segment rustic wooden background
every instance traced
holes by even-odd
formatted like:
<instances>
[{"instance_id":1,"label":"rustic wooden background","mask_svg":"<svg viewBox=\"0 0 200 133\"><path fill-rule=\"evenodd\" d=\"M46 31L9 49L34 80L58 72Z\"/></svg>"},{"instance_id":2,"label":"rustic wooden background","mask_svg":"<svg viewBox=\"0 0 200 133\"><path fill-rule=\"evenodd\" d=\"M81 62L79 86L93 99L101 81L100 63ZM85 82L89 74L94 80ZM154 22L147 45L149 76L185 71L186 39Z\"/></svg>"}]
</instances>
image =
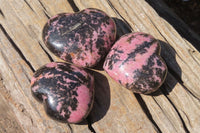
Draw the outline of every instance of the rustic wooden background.
<instances>
[{"instance_id":1,"label":"rustic wooden background","mask_svg":"<svg viewBox=\"0 0 200 133\"><path fill-rule=\"evenodd\" d=\"M179 133L187 132L196 133L200 131L200 58L200 37L194 33L174 14L169 9L161 0L67 0L0 0L0 133L21 133L25 132L32 133L39 133L43 132L48 133L87 133L91 132L102 133L143 133L161 132L168 133L181 132ZM167 64L169 71L166 80L157 92L151 95L144 95L134 94L117 84L99 67L95 74L96 90L95 101L93 109L86 122L78 125L72 124L60 123L50 119L45 113L42 104L38 103L32 96L30 90L30 80L34 71L44 64L53 61L61 61L53 55L45 46L42 40L41 35L42 29L48 18L62 12L75 12L89 7L97 8L104 11L114 19L117 25L118 31L118 37L126 33L140 31L152 34L160 41L162 48L161 54Z\"/></svg>"}]
</instances>

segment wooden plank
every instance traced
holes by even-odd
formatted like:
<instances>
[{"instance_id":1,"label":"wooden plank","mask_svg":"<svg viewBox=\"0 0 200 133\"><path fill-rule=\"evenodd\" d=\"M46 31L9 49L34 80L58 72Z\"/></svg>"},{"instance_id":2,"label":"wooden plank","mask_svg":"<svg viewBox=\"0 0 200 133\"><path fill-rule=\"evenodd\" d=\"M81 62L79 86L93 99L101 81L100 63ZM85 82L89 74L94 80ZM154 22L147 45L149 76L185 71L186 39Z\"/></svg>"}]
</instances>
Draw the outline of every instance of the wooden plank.
<instances>
[{"instance_id":1,"label":"wooden plank","mask_svg":"<svg viewBox=\"0 0 200 133\"><path fill-rule=\"evenodd\" d=\"M20 124L17 119L13 111L12 112L12 108L8 105L6 99L4 99L9 97L8 91L7 93L5 90L5 86L3 84L2 79L0 79L0 92L1 90L0 97L0 109L1 107L0 114L0 133L10 132L11 133L11 132L22 133L24 132L21 127ZM4 97L2 95L3 93Z\"/></svg>"},{"instance_id":2,"label":"wooden plank","mask_svg":"<svg viewBox=\"0 0 200 133\"><path fill-rule=\"evenodd\" d=\"M196 112L200 108L199 101L199 76L196 74L199 73L199 52L188 42L183 38L175 31L171 25L161 18L158 15L145 1L141 0L133 0L135 1L127 0L128 1L119 0L117 3L113 0L103 0L90 4L88 0L86 4L84 0L80 1L76 1L77 6L83 9L87 7L91 7L94 5L100 5L96 8L107 7L110 9L102 9L108 12L114 17L118 17L120 19L125 19L131 26L133 31L141 31L146 32L151 34L161 41L162 49L162 56L165 60L168 66L169 70L173 75L173 76L169 73L166 81L173 81L176 83L172 84L165 82L169 86L161 88L165 92L168 87L168 95L166 95L161 92L162 95L156 96L151 97L142 95L142 98L149 109L154 121L156 122L161 131L165 132L184 131L198 131L200 122L198 119L199 113L195 113L195 116L190 116L190 110L183 105L187 103L191 103L195 106L192 110ZM189 51L193 51L198 54L195 59L190 55L193 55ZM181 98L179 93L186 95L191 98ZM171 95L175 92L178 97L172 97L171 98L170 91L172 91ZM111 12L111 8L115 10L115 13ZM177 98L181 99L177 104ZM188 122L188 121L192 121L192 124ZM188 62L193 63L188 65ZM106 7L106 3L109 4ZM176 105L173 105L175 101ZM179 79L175 79L174 76L177 78ZM159 3L159 1L156 2Z\"/></svg>"},{"instance_id":3,"label":"wooden plank","mask_svg":"<svg viewBox=\"0 0 200 133\"><path fill-rule=\"evenodd\" d=\"M200 78L197 73L200 73L200 53L191 45L195 42L200 43L200 41L194 33L190 32L191 37L188 41L180 35L165 19L161 18L158 14L147 2L152 3L158 10L162 8L169 18L175 16L162 2L156 0L157 6L153 0L117 0L77 0L73 2L73 0L66 1L64 0L55 1L51 0L20 0L16 1L12 0L1 0L0 5L0 72L3 82L0 92L0 106L2 109L0 112L0 132L11 132L16 130L16 132L73 132L77 133L82 132L121 132L119 133L131 132L198 132L200 128L199 110L200 106L199 100L200 96ZM33 72L41 66L51 61L61 61L50 52L45 46L42 40L41 35L42 29L48 18L56 14L63 12L72 12L84 9L90 7L97 8L103 10L113 18L117 24L118 30L118 37L126 33L140 31L149 33L159 39L162 47L161 54L168 66L169 72L165 82L158 92L152 95L144 95L134 94L119 85L114 81L102 70L95 70L95 87L96 93L94 106L88 118L89 124L83 123L78 125L72 124L60 123L50 119L45 113L42 105L33 98L30 91L30 80ZM3 123L6 121L13 123L12 128L8 127ZM186 35L187 26L180 26Z\"/></svg>"},{"instance_id":4,"label":"wooden plank","mask_svg":"<svg viewBox=\"0 0 200 133\"><path fill-rule=\"evenodd\" d=\"M30 80L31 76L33 73L31 69L26 63L20 56L18 52L14 49L8 38L4 35L2 31L0 31L0 44L1 42L0 51L0 57L1 59L0 64L1 70L0 68L0 73L2 73L2 78L5 85L5 92L7 92L9 96L5 99L15 113L16 116L24 131L27 132L39 132L52 131L56 128L64 130L70 130L64 125L66 124L60 124L60 125L51 120L45 115L43 107L37 102L33 99L30 90ZM13 58L8 58L10 57L11 54Z\"/></svg>"},{"instance_id":5,"label":"wooden plank","mask_svg":"<svg viewBox=\"0 0 200 133\"><path fill-rule=\"evenodd\" d=\"M32 96L30 90L30 80L34 70L38 68L48 62L58 59L50 53L48 53L48 49L44 45L41 38L41 31L48 18L49 14L55 15L55 9L52 9L50 3L48 8L46 1L36 1L30 2L29 7L24 0L16 2L17 1L1 1L1 10L5 13L5 17L0 19L2 22L0 34L0 42L1 46L0 50L1 52L0 56L1 60L0 62L2 77L7 91L10 92L10 97L7 101L11 107L25 132L71 132L70 126L66 124L56 122L50 119L45 113L42 105L37 102ZM56 3L63 8L59 8L59 12L62 12L67 9L72 12L72 8L70 8L69 4L63 1L62 1ZM88 132L87 126L82 126L82 129L79 125L78 133L83 131ZM66 6L61 6L62 5L68 5ZM32 8L31 10L30 5Z\"/></svg>"}]
</instances>

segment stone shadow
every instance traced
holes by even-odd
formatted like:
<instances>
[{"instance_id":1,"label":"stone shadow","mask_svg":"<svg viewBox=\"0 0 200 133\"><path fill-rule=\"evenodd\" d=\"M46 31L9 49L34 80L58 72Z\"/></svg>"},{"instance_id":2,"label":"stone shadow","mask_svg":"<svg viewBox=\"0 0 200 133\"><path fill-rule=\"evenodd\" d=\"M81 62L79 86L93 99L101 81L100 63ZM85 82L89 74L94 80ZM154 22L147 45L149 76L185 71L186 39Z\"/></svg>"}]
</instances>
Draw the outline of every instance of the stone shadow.
<instances>
[{"instance_id":1,"label":"stone shadow","mask_svg":"<svg viewBox=\"0 0 200 133\"><path fill-rule=\"evenodd\" d=\"M94 101L92 109L89 114L87 118L78 125L87 125L88 123L88 127L91 131L93 130L92 125L94 123L102 119L106 114L110 106L110 87L107 78L102 74L98 72L93 71L92 73L94 74L95 82L95 88Z\"/></svg>"},{"instance_id":2,"label":"stone shadow","mask_svg":"<svg viewBox=\"0 0 200 133\"><path fill-rule=\"evenodd\" d=\"M95 91L94 102L93 107L90 113L86 119L80 123L78 124L83 125L84 125L88 124L88 128L89 128L91 132L95 132L94 127L93 129L92 124L102 119L106 114L110 106L110 87L107 78L102 74L98 72L94 71L93 72L95 79ZM116 41L123 35L131 32L131 29L129 25L120 19L116 18L112 18L115 22L117 30L116 33ZM103 71L103 65L106 55L97 65L97 66L92 69L94 69Z\"/></svg>"},{"instance_id":3,"label":"stone shadow","mask_svg":"<svg viewBox=\"0 0 200 133\"><path fill-rule=\"evenodd\" d=\"M172 91L177 83L177 82L181 82L181 78L180 78L182 74L182 71L179 65L176 60L176 56L177 56L175 49L168 44L160 40L158 40L161 46L161 56L165 62L168 68L168 70L166 78L162 86L156 91L153 93L147 95L152 96L167 95ZM145 102L140 94L134 94L136 98L140 104L141 107L144 112L148 118L152 123L157 131L160 132L161 132L161 130L157 124L154 120Z\"/></svg>"},{"instance_id":4,"label":"stone shadow","mask_svg":"<svg viewBox=\"0 0 200 133\"><path fill-rule=\"evenodd\" d=\"M167 66L168 70L166 78L163 84L156 92L149 94L149 95L153 96L157 96L164 93L164 94L168 95L173 89L177 83L177 82L181 82L181 79L182 71L179 65L176 60L176 56L177 56L175 49L169 44L167 44L167 43L160 40L159 41L159 42L161 46L161 56L165 62Z\"/></svg>"},{"instance_id":5,"label":"stone shadow","mask_svg":"<svg viewBox=\"0 0 200 133\"><path fill-rule=\"evenodd\" d=\"M116 41L114 43L122 36L126 34L131 33L132 30L131 29L130 25L126 22L123 21L123 20L113 17L112 18L114 21L116 25L116 31L117 29L116 34ZM101 70L103 70L103 64L106 57L106 56L102 59L101 60L97 65L98 66L94 67L94 69Z\"/></svg>"}]
</instances>

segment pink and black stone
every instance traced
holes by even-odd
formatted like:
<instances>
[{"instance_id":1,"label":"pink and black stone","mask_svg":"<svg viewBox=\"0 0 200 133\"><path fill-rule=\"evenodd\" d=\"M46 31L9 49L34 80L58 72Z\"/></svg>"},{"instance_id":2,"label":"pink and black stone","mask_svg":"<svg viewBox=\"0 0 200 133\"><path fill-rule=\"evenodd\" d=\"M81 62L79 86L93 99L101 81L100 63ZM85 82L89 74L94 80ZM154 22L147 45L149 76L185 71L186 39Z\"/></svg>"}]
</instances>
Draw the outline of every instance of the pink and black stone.
<instances>
[{"instance_id":1,"label":"pink and black stone","mask_svg":"<svg viewBox=\"0 0 200 133\"><path fill-rule=\"evenodd\" d=\"M59 62L52 62L43 66L37 70L34 74L31 81L31 90L34 97L39 101L43 102L45 109L46 113L52 118L59 121L63 122L72 123L76 123L80 122L87 117L91 109L93 104L94 94L94 79L92 75L86 70L82 68L79 68L73 65L68 64Z\"/></svg>"},{"instance_id":2,"label":"pink and black stone","mask_svg":"<svg viewBox=\"0 0 200 133\"><path fill-rule=\"evenodd\" d=\"M104 63L104 70L115 80L122 85L128 89L132 90L135 93L149 94L155 91L161 86L165 79L167 72L167 67L160 55L160 45L158 41L152 36L148 34L139 32L135 33L133 33L127 34L121 37L113 46L107 56Z\"/></svg>"},{"instance_id":3,"label":"pink and black stone","mask_svg":"<svg viewBox=\"0 0 200 133\"><path fill-rule=\"evenodd\" d=\"M96 9L89 8L81 11L77 13L65 13L59 14L49 19L44 27L43 32L43 39L46 45L55 55L68 62L73 63L79 66L86 67L93 67L107 54L115 40L116 36L116 27L114 22L107 14L100 10Z\"/></svg>"}]
</instances>

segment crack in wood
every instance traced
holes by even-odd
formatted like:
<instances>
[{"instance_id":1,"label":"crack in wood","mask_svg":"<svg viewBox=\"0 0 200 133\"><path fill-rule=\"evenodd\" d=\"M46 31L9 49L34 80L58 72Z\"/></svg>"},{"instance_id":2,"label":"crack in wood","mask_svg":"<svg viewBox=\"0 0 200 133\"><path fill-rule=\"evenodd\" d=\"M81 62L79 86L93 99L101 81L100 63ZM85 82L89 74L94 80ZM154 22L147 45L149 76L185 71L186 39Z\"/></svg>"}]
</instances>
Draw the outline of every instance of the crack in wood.
<instances>
[{"instance_id":1,"label":"crack in wood","mask_svg":"<svg viewBox=\"0 0 200 133\"><path fill-rule=\"evenodd\" d=\"M68 128L69 126L70 132L71 133L73 133L73 129L69 123L67 123Z\"/></svg>"},{"instance_id":2,"label":"crack in wood","mask_svg":"<svg viewBox=\"0 0 200 133\"><path fill-rule=\"evenodd\" d=\"M21 112L27 117L30 119L32 125L34 125L34 124L33 120L31 116L26 109L23 104L19 103L18 103L12 99L9 89L8 91L4 85L2 85L1 87L2 91L1 89L0 94L4 94L2 95L6 100L10 101L11 105L12 104ZM2 79L1 82L0 80L0 84L4 84L2 83L3 81L2 77L0 74L0 79ZM15 77L17 80L17 78L14 73L12 69L11 70ZM3 58L5 59L7 57L4 56ZM18 82L20 85L19 81ZM9 67L10 69L10 66Z\"/></svg>"},{"instance_id":3,"label":"crack in wood","mask_svg":"<svg viewBox=\"0 0 200 133\"><path fill-rule=\"evenodd\" d=\"M12 98L8 100L21 112L27 117L29 118L32 125L35 126L35 124L34 120L27 110L25 108L23 104L17 103L12 99ZM41 114L35 104L36 103L31 100L30 102L32 107L33 107L34 111L36 111L38 115L39 115L42 120L46 120L45 119ZM3 93L7 100L10 96L10 92L8 92L7 91ZM22 87L22 86L18 80L15 74L14 74L15 80L16 78L18 83L19 83L21 89ZM7 66L11 69L12 73L14 73L12 69L10 66ZM9 97L6 97L7 92L9 94ZM7 60L5 56L4 55L5 60Z\"/></svg>"},{"instance_id":4,"label":"crack in wood","mask_svg":"<svg viewBox=\"0 0 200 133\"><path fill-rule=\"evenodd\" d=\"M48 12L44 11L43 12L48 19L50 19L50 16L46 13Z\"/></svg>"},{"instance_id":5,"label":"crack in wood","mask_svg":"<svg viewBox=\"0 0 200 133\"><path fill-rule=\"evenodd\" d=\"M12 109L13 108L9 108L11 107L6 105L5 107L3 107L4 112L3 110L2 112L2 108L1 106L0 116L1 120L0 119L0 133L1 133L1 127L3 127L1 126L6 127L7 131L10 132L14 132L15 129L15 132L19 132L21 133L23 128L21 126L19 122L18 124L18 119L14 118L16 117ZM18 110L27 116L30 120L32 124L33 125L34 125L33 120L24 107L23 104L21 104L15 103L15 101L11 99L8 101L15 106ZM6 103L6 104L8 103L7 98L3 95L5 95L3 91L0 94L0 98L1 100L3 100L3 103L7 102ZM3 118L1 117L1 113L3 117L7 119L5 120L9 120L10 121L5 121L6 124L4 124L2 126L1 122L1 121ZM9 131L9 130L13 130L14 131ZM1 98L1 97L4 98L2 99ZM1 102L0 105L2 105ZM4 100L5 97L5 102ZM6 111L8 112L5 112Z\"/></svg>"},{"instance_id":6,"label":"crack in wood","mask_svg":"<svg viewBox=\"0 0 200 133\"><path fill-rule=\"evenodd\" d=\"M91 132L92 133L96 133L95 129L92 127L91 117L90 119L89 115L86 119L88 124L88 128Z\"/></svg>"},{"instance_id":7,"label":"crack in wood","mask_svg":"<svg viewBox=\"0 0 200 133\"><path fill-rule=\"evenodd\" d=\"M10 99L11 95L9 90L7 90L4 84L3 79L1 73L0 75L0 94L2 94L2 95L6 100Z\"/></svg>"},{"instance_id":8,"label":"crack in wood","mask_svg":"<svg viewBox=\"0 0 200 133\"><path fill-rule=\"evenodd\" d=\"M119 11L115 8L110 0L106 0L109 5L120 18L124 21L132 32L133 32L133 29L123 16L119 13Z\"/></svg>"},{"instance_id":9,"label":"crack in wood","mask_svg":"<svg viewBox=\"0 0 200 133\"><path fill-rule=\"evenodd\" d=\"M8 40L12 45L13 47L17 52L22 59L23 59L33 72L35 71L32 65L31 64L26 58L23 54L22 52L17 45L9 35L2 25L0 23L0 28Z\"/></svg>"},{"instance_id":10,"label":"crack in wood","mask_svg":"<svg viewBox=\"0 0 200 133\"><path fill-rule=\"evenodd\" d=\"M142 109L145 114L150 121L153 125L155 129L158 133L162 133L162 131L161 130L157 124L153 119L151 114L145 102L142 97L138 94L135 94L134 92L134 94Z\"/></svg>"},{"instance_id":11,"label":"crack in wood","mask_svg":"<svg viewBox=\"0 0 200 133\"><path fill-rule=\"evenodd\" d=\"M200 60L195 58L195 52L197 51L190 49L188 49L188 52L192 58L197 64L200 68Z\"/></svg>"},{"instance_id":12,"label":"crack in wood","mask_svg":"<svg viewBox=\"0 0 200 133\"><path fill-rule=\"evenodd\" d=\"M14 69L12 69L12 65L11 67L10 62L7 56L0 50L1 55L3 58L3 60L5 60L7 68L8 68L7 71L10 71L13 75L11 76L15 78L13 79L16 79L17 82L20 87L18 88L22 88L23 86L17 77L17 76ZM13 101L11 96L10 91L5 89L6 91L5 92L7 95L7 97L4 97L8 100L12 102L10 103L13 103L14 105L15 101ZM6 88L5 85L4 88Z\"/></svg>"},{"instance_id":13,"label":"crack in wood","mask_svg":"<svg viewBox=\"0 0 200 133\"><path fill-rule=\"evenodd\" d=\"M68 2L72 8L74 12L79 12L80 10L79 9L74 2L74 0L68 0Z\"/></svg>"},{"instance_id":14,"label":"crack in wood","mask_svg":"<svg viewBox=\"0 0 200 133\"><path fill-rule=\"evenodd\" d=\"M0 133L9 133L13 132L18 133L22 133L23 131L18 122L14 117L13 119L13 111L12 113L10 112L1 112L4 114L0 114L0 119L1 117L0 122ZM9 107L4 107L5 109L9 109ZM0 99L2 100L1 97ZM2 107L1 108L2 110Z\"/></svg>"},{"instance_id":15,"label":"crack in wood","mask_svg":"<svg viewBox=\"0 0 200 133\"><path fill-rule=\"evenodd\" d=\"M185 116L187 120L190 127L192 127L191 122L187 114L182 110L180 110Z\"/></svg>"},{"instance_id":16,"label":"crack in wood","mask_svg":"<svg viewBox=\"0 0 200 133\"><path fill-rule=\"evenodd\" d=\"M29 3L29 2L26 1L28 0L24 0L24 1L29 8L35 13L35 12Z\"/></svg>"},{"instance_id":17,"label":"crack in wood","mask_svg":"<svg viewBox=\"0 0 200 133\"><path fill-rule=\"evenodd\" d=\"M154 97L152 97L154 101L160 109L164 115L164 117L165 115L167 119L171 124L172 126L176 131L177 132L176 128L169 118L168 117L165 112L160 105L156 100Z\"/></svg>"},{"instance_id":18,"label":"crack in wood","mask_svg":"<svg viewBox=\"0 0 200 133\"><path fill-rule=\"evenodd\" d=\"M38 43L43 50L47 55L50 61L53 62L54 60L53 59L47 51L45 50L40 41L38 41Z\"/></svg>"},{"instance_id":19,"label":"crack in wood","mask_svg":"<svg viewBox=\"0 0 200 133\"><path fill-rule=\"evenodd\" d=\"M24 73L25 77L27 78L30 83L31 83L31 77L29 77L29 76L22 65L23 64L19 64L21 68Z\"/></svg>"},{"instance_id":20,"label":"crack in wood","mask_svg":"<svg viewBox=\"0 0 200 133\"><path fill-rule=\"evenodd\" d=\"M3 80L1 72L0 75L0 89L2 86L1 85L3 84Z\"/></svg>"},{"instance_id":21,"label":"crack in wood","mask_svg":"<svg viewBox=\"0 0 200 133\"><path fill-rule=\"evenodd\" d=\"M184 82L183 82L181 83L180 83L183 88L190 94L192 95L190 96L192 96L200 102L200 98L197 97L199 96L197 96L187 88L184 84Z\"/></svg>"},{"instance_id":22,"label":"crack in wood","mask_svg":"<svg viewBox=\"0 0 200 133\"><path fill-rule=\"evenodd\" d=\"M0 12L1 16L3 16L4 19L5 17L5 16L1 9L0 8Z\"/></svg>"},{"instance_id":23,"label":"crack in wood","mask_svg":"<svg viewBox=\"0 0 200 133\"><path fill-rule=\"evenodd\" d=\"M196 78L200 79L199 77L199 73L195 73L193 70L193 69L187 61L186 63L186 59L185 61L178 53L175 53L176 55L184 64L186 66L193 72L192 74L196 76L194 77L198 77Z\"/></svg>"},{"instance_id":24,"label":"crack in wood","mask_svg":"<svg viewBox=\"0 0 200 133\"><path fill-rule=\"evenodd\" d=\"M47 11L47 10L43 3L42 4L41 0L38 0L38 1L44 10L46 13Z\"/></svg>"},{"instance_id":25,"label":"crack in wood","mask_svg":"<svg viewBox=\"0 0 200 133\"><path fill-rule=\"evenodd\" d=\"M43 12L48 19L50 18L50 15L48 15L48 12L46 8L42 2L40 1L42 0L38 0L38 1L42 7L43 8Z\"/></svg>"},{"instance_id":26,"label":"crack in wood","mask_svg":"<svg viewBox=\"0 0 200 133\"><path fill-rule=\"evenodd\" d=\"M180 119L184 129L186 133L189 133L190 132L187 127L183 119L178 110L174 104L166 94L164 90L165 89L160 90L162 91L164 95L170 103L178 115ZM157 104L159 105L158 102ZM155 99L155 101L156 101L156 100Z\"/></svg>"},{"instance_id":27,"label":"crack in wood","mask_svg":"<svg viewBox=\"0 0 200 133\"><path fill-rule=\"evenodd\" d=\"M17 109L21 112L27 117L30 119L32 125L34 125L33 120L31 116L26 109L23 104L19 103L16 103L15 105Z\"/></svg>"},{"instance_id":28,"label":"crack in wood","mask_svg":"<svg viewBox=\"0 0 200 133\"><path fill-rule=\"evenodd\" d=\"M153 21L150 17L150 15L149 17L143 9L144 13L151 23L162 37L165 41L165 43L170 44L166 38L161 32L158 27Z\"/></svg>"},{"instance_id":29,"label":"crack in wood","mask_svg":"<svg viewBox=\"0 0 200 133\"><path fill-rule=\"evenodd\" d=\"M199 101L200 101L200 98L197 98L199 97L194 94L192 94L194 93L190 91L184 84L184 83L180 77L171 67L167 66L168 68L168 72L169 70L170 74L174 75L173 76L180 84L190 95L191 93L191 97L192 96Z\"/></svg>"}]
</instances>

